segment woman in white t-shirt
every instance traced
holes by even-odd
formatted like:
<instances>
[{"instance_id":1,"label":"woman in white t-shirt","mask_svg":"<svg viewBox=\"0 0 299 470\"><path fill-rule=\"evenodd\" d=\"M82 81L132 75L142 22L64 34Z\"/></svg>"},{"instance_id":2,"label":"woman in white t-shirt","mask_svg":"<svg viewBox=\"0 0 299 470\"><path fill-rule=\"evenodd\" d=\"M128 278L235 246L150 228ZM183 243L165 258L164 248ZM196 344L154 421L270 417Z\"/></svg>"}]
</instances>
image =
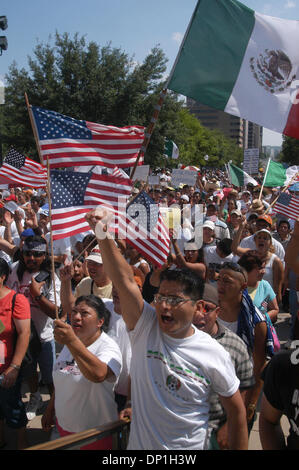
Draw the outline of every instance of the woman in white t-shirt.
<instances>
[{"instance_id":1,"label":"woman in white t-shirt","mask_svg":"<svg viewBox=\"0 0 299 470\"><path fill-rule=\"evenodd\" d=\"M42 421L43 429L49 430L54 423L54 416L56 416L56 426L60 436L63 436L82 431L114 421L118 419L117 406L114 400L114 385L120 373L122 365L122 356L119 348L115 341L106 334L104 330L108 327L110 314L101 299L93 295L78 297L71 313L71 325L56 319L54 333L56 341L64 345L64 346L54 365L53 376L55 391L43 416ZM94 444L82 447L86 449L111 449L112 441L110 437L99 440Z\"/></svg>"}]
</instances>

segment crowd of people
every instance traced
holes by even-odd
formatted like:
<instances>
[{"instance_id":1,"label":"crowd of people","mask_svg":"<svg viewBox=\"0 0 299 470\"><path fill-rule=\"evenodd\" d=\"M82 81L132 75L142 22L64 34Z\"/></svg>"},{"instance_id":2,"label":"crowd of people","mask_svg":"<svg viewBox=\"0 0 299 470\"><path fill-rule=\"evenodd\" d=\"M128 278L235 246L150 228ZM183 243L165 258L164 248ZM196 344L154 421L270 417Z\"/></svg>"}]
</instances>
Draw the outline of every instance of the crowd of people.
<instances>
[{"instance_id":1,"label":"crowd of people","mask_svg":"<svg viewBox=\"0 0 299 470\"><path fill-rule=\"evenodd\" d=\"M225 172L213 169L198 174L196 184L172 187L170 171L159 171L160 185L142 187L166 215L169 210L179 211L179 224L170 224L166 216L170 239L169 257L163 266L155 266L127 241L115 239L110 232L108 210L99 208L86 214L90 229L86 232L52 241L49 202L45 191L18 187L2 190L0 216L0 447L5 448L4 422L17 431L17 449L28 448L26 427L43 406L40 386L46 386L51 398L42 417L43 430L56 430L61 437L129 417L131 422L128 450L171 449L246 449L260 398L262 402L260 417L261 442L264 449L299 448L298 385L298 364L291 362L293 347L282 349L275 328L279 311L290 312L289 344L295 345L299 335L298 321L299 261L299 223L273 211L273 203L281 188L273 189L250 185L241 189L231 185ZM285 441L278 423L283 413L290 419L290 437ZM108 436L82 449L111 449L112 440ZM22 397L22 386L25 382L30 390L29 401L25 403ZM287 189L299 199L299 182Z\"/></svg>"}]
</instances>

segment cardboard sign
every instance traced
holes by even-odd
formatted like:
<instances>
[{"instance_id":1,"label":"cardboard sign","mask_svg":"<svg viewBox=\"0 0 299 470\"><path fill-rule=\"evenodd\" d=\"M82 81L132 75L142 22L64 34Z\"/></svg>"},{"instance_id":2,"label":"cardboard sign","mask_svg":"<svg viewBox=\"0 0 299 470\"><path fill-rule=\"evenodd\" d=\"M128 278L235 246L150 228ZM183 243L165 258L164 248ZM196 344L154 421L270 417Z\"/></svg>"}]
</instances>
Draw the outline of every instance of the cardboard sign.
<instances>
[{"instance_id":1,"label":"cardboard sign","mask_svg":"<svg viewBox=\"0 0 299 470\"><path fill-rule=\"evenodd\" d=\"M159 175L150 175L148 178L148 184L151 185L159 185L160 181L160 179Z\"/></svg>"},{"instance_id":2,"label":"cardboard sign","mask_svg":"<svg viewBox=\"0 0 299 470\"><path fill-rule=\"evenodd\" d=\"M174 169L172 172L171 183L174 188L179 187L180 184L186 184L190 186L195 186L197 179L197 172L192 170L188 170Z\"/></svg>"},{"instance_id":3,"label":"cardboard sign","mask_svg":"<svg viewBox=\"0 0 299 470\"><path fill-rule=\"evenodd\" d=\"M258 174L259 170L259 149L257 148L252 148L244 150L243 170L249 174Z\"/></svg>"},{"instance_id":4,"label":"cardboard sign","mask_svg":"<svg viewBox=\"0 0 299 470\"><path fill-rule=\"evenodd\" d=\"M150 166L148 165L140 165L142 166L137 166L135 172L133 176L133 181L137 181L136 180L146 182L149 174L149 170Z\"/></svg>"}]
</instances>

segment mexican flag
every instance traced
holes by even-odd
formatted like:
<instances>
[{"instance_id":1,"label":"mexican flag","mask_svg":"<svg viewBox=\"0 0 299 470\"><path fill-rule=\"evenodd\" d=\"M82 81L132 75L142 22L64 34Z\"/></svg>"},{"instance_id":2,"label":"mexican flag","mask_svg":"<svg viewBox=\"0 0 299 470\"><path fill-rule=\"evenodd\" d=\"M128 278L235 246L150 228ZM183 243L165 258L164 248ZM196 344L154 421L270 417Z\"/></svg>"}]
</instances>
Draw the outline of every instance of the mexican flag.
<instances>
[{"instance_id":1,"label":"mexican flag","mask_svg":"<svg viewBox=\"0 0 299 470\"><path fill-rule=\"evenodd\" d=\"M236 0L199 0L194 12L169 79L167 88L209 106L258 124L275 131L299 139L299 102L299 56L298 52L299 36L299 21L286 20L259 14Z\"/></svg>"},{"instance_id":2,"label":"mexican flag","mask_svg":"<svg viewBox=\"0 0 299 470\"><path fill-rule=\"evenodd\" d=\"M177 159L179 156L179 150L177 146L172 140L166 139L165 142L164 151L164 155L173 159Z\"/></svg>"},{"instance_id":3,"label":"mexican flag","mask_svg":"<svg viewBox=\"0 0 299 470\"><path fill-rule=\"evenodd\" d=\"M227 169L228 167L228 174L230 182L232 185L240 187L245 186L249 183L251 183L255 186L258 185L258 182L248 174L241 169L234 165L229 163Z\"/></svg>"},{"instance_id":4,"label":"mexican flag","mask_svg":"<svg viewBox=\"0 0 299 470\"><path fill-rule=\"evenodd\" d=\"M264 187L271 187L288 186L292 182L299 180L299 166L293 166L286 168L280 163L273 161L269 159L264 178Z\"/></svg>"}]
</instances>

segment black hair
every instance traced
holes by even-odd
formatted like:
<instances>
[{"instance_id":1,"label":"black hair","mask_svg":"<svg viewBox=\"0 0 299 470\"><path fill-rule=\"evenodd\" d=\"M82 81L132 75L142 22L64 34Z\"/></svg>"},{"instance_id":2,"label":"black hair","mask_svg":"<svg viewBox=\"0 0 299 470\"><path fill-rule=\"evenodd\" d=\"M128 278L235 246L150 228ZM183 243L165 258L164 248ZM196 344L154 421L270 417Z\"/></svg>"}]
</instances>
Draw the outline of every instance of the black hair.
<instances>
[{"instance_id":1,"label":"black hair","mask_svg":"<svg viewBox=\"0 0 299 470\"><path fill-rule=\"evenodd\" d=\"M288 225L288 229L290 229L290 224L288 220L283 219L281 220L280 220L277 226L278 229L282 223L284 223Z\"/></svg>"},{"instance_id":2,"label":"black hair","mask_svg":"<svg viewBox=\"0 0 299 470\"><path fill-rule=\"evenodd\" d=\"M77 298L75 302L75 306L83 302L87 304L90 308L94 309L96 313L99 320L104 319L104 322L101 328L102 331L106 332L108 331L109 323L111 315L110 311L107 309L104 303L101 299L101 298L91 294L87 295L83 295Z\"/></svg>"},{"instance_id":3,"label":"black hair","mask_svg":"<svg viewBox=\"0 0 299 470\"><path fill-rule=\"evenodd\" d=\"M48 271L50 274L51 270L51 261L49 255L47 251L47 243L44 237L43 237L39 235L33 235L35 236L30 236L26 237L25 243L30 246L31 244L38 243L45 245L45 259L41 265L39 269L44 271ZM17 273L18 280L21 281L26 270L26 266L23 255L24 246L23 245L23 250L21 250L19 258L19 262L16 273ZM47 281L49 284L51 281L51 276L50 276Z\"/></svg>"},{"instance_id":4,"label":"black hair","mask_svg":"<svg viewBox=\"0 0 299 470\"><path fill-rule=\"evenodd\" d=\"M161 275L161 281L172 281L181 284L181 287L184 294L190 296L194 300L198 300L202 299L204 288L204 282L202 278L198 276L188 269L174 269L172 270L168 269L163 271Z\"/></svg>"},{"instance_id":5,"label":"black hair","mask_svg":"<svg viewBox=\"0 0 299 470\"><path fill-rule=\"evenodd\" d=\"M249 273L250 272L254 269L257 268L261 268L263 264L263 260L252 250L247 252L242 255L238 261L238 264L243 268Z\"/></svg>"},{"instance_id":6,"label":"black hair","mask_svg":"<svg viewBox=\"0 0 299 470\"><path fill-rule=\"evenodd\" d=\"M85 261L85 259L83 255L81 255L78 257L77 255L73 255L72 260L73 262L78 261L83 264Z\"/></svg>"},{"instance_id":7,"label":"black hair","mask_svg":"<svg viewBox=\"0 0 299 470\"><path fill-rule=\"evenodd\" d=\"M229 262L224 262L221 266L220 270L226 269L231 271L236 272L240 274L244 277L245 282L247 282L248 278L247 275L247 271L241 266L237 263L228 261Z\"/></svg>"},{"instance_id":8,"label":"black hair","mask_svg":"<svg viewBox=\"0 0 299 470\"><path fill-rule=\"evenodd\" d=\"M198 249L198 255L196 261L196 263L204 263L204 252L203 247L199 248ZM195 238L190 239L187 243L187 244L191 243L195 243L196 244Z\"/></svg>"},{"instance_id":9,"label":"black hair","mask_svg":"<svg viewBox=\"0 0 299 470\"><path fill-rule=\"evenodd\" d=\"M232 252L232 248L231 250L233 240L229 238L225 238L223 239L218 241L217 243L217 247L225 256L229 256Z\"/></svg>"},{"instance_id":10,"label":"black hair","mask_svg":"<svg viewBox=\"0 0 299 470\"><path fill-rule=\"evenodd\" d=\"M5 284L10 273L10 268L7 262L2 258L0 258L0 277L5 276L4 283Z\"/></svg>"}]
</instances>

